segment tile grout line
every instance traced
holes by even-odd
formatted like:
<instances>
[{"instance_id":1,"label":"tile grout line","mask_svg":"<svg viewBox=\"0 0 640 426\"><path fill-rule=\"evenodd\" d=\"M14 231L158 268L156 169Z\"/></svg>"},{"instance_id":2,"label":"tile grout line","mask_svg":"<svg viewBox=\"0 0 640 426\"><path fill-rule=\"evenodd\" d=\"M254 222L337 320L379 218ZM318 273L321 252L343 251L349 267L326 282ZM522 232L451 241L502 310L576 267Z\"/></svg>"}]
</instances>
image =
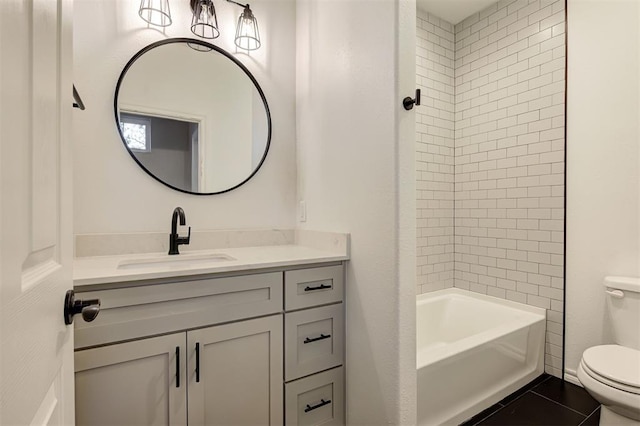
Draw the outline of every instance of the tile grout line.
<instances>
[{"instance_id":1,"label":"tile grout line","mask_svg":"<svg viewBox=\"0 0 640 426\"><path fill-rule=\"evenodd\" d=\"M601 405L600 405L590 413L578 426L582 426L594 413L600 409Z\"/></svg>"},{"instance_id":2,"label":"tile grout line","mask_svg":"<svg viewBox=\"0 0 640 426\"><path fill-rule=\"evenodd\" d=\"M486 416L473 423L473 425L471 426L476 426L482 422L495 414L499 411L503 409L506 406L499 402L493 405L500 405L500 407Z\"/></svg>"},{"instance_id":3,"label":"tile grout line","mask_svg":"<svg viewBox=\"0 0 640 426\"><path fill-rule=\"evenodd\" d=\"M546 378L539 383L536 384L525 390L517 397L508 403L503 405L507 406L510 405L514 402L516 401L536 387L549 380L551 376ZM505 399L512 395L512 394L506 397L505 398ZM519 389L520 390L523 388Z\"/></svg>"},{"instance_id":4,"label":"tile grout line","mask_svg":"<svg viewBox=\"0 0 640 426\"><path fill-rule=\"evenodd\" d=\"M474 423L473 426L475 426L486 420L490 417L496 414L504 408L507 407L521 398L528 392L532 389L537 387L553 377L549 375L549 376L544 378L541 382L536 384L532 386L520 395L519 395L512 401L510 401L506 404L502 403L503 400L514 394L512 393L496 403L497 404L502 406L492 413ZM517 389L519 390L523 388Z\"/></svg>"},{"instance_id":5,"label":"tile grout line","mask_svg":"<svg viewBox=\"0 0 640 426\"><path fill-rule=\"evenodd\" d=\"M475 426L477 426L480 422L485 420L493 416L504 409L509 406L513 403L518 400L524 395L529 391L525 392L524 392L512 401L511 401L507 404L503 404L503 406L494 412L490 415L483 419L479 422L474 425Z\"/></svg>"},{"instance_id":6,"label":"tile grout line","mask_svg":"<svg viewBox=\"0 0 640 426\"><path fill-rule=\"evenodd\" d=\"M534 394L539 396L565 408L569 409L569 410L581 415L582 416L586 418L589 416L586 416L582 413L578 411L559 402L540 394L532 390L530 392L534 393Z\"/></svg>"},{"instance_id":7,"label":"tile grout line","mask_svg":"<svg viewBox=\"0 0 640 426\"><path fill-rule=\"evenodd\" d=\"M503 406L488 416L473 425L475 426L481 422L496 414L502 410L503 409L509 406L521 398L526 394L536 387L547 381L552 377L554 377L549 375L549 376L529 389L525 391L507 404L502 404L504 403L500 402L497 403ZM505 397L506 398L509 396Z\"/></svg>"},{"instance_id":8,"label":"tile grout line","mask_svg":"<svg viewBox=\"0 0 640 426\"><path fill-rule=\"evenodd\" d=\"M505 407L510 405L516 401L536 387L537 387L542 384L551 379L554 376L549 376L540 382L534 385L530 388L526 390L520 395L511 401L510 400L507 404L503 404L504 406ZM503 399L503 400L507 398L513 394L513 393ZM516 390L514 393L517 392Z\"/></svg>"}]
</instances>

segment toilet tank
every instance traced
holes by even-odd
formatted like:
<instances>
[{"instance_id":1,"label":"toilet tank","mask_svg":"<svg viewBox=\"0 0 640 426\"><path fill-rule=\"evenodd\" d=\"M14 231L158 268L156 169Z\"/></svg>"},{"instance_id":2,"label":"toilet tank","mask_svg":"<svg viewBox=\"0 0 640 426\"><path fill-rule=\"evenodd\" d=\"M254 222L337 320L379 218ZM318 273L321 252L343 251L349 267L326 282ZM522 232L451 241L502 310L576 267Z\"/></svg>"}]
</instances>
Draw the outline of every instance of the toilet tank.
<instances>
[{"instance_id":1,"label":"toilet tank","mask_svg":"<svg viewBox=\"0 0 640 426\"><path fill-rule=\"evenodd\" d=\"M608 314L611 319L614 340L617 344L635 349L640 351L640 278L622 277L605 277L604 284L606 293L607 307Z\"/></svg>"}]
</instances>

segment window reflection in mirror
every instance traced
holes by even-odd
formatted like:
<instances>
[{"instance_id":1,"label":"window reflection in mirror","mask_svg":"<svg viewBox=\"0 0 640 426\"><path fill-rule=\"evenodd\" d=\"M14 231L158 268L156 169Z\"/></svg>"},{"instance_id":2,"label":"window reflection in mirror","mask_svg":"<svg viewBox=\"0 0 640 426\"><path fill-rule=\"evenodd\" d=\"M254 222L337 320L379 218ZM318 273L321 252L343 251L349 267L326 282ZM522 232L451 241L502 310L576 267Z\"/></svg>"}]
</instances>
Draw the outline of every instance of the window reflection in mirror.
<instances>
[{"instance_id":1,"label":"window reflection in mirror","mask_svg":"<svg viewBox=\"0 0 640 426\"><path fill-rule=\"evenodd\" d=\"M200 187L198 171L199 170L198 133L199 123L170 118L150 116L121 112L121 123L122 133L128 148L135 153L137 160L148 170L153 170L157 177L164 181L171 182L176 186L196 193Z\"/></svg>"},{"instance_id":2,"label":"window reflection in mirror","mask_svg":"<svg viewBox=\"0 0 640 426\"><path fill-rule=\"evenodd\" d=\"M133 151L140 152L150 152L151 132L151 121L149 117L139 116L132 114L125 114L121 114L120 125L124 139L128 148Z\"/></svg>"}]
</instances>

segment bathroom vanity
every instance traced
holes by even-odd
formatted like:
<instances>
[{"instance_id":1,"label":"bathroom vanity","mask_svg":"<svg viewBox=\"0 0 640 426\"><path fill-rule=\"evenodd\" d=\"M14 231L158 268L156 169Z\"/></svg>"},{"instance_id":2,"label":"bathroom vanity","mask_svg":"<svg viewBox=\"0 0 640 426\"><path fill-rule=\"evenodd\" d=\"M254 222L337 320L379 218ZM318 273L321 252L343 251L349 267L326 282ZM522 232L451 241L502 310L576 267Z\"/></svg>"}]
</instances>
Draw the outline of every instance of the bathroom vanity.
<instances>
[{"instance_id":1,"label":"bathroom vanity","mask_svg":"<svg viewBox=\"0 0 640 426\"><path fill-rule=\"evenodd\" d=\"M76 259L75 282L76 298L101 300L100 315L92 322L75 321L76 424L242 424L251 425L344 424L344 263L347 255L295 245L225 249L222 256L219 251L199 252L167 257L168 266L151 255L128 255L89 257Z\"/></svg>"},{"instance_id":2,"label":"bathroom vanity","mask_svg":"<svg viewBox=\"0 0 640 426\"><path fill-rule=\"evenodd\" d=\"M158 424L221 425L344 424L344 263L348 258L348 235L296 230L203 231L182 237L177 226L187 226L184 209L174 208L167 248L167 233L80 235L75 240L74 291L68 294L64 317L69 325L74 314L82 312L84 320L75 321L75 344L76 423L80 425L149 425ZM123 67L114 94L114 119L122 144L140 169L167 187L183 193L202 195L224 194L243 185L257 173L268 154L272 130L271 114L264 91L246 66L232 54L205 41L188 38L163 39L142 48ZM215 76L204 85L192 72ZM92 301L92 312L84 311Z\"/></svg>"}]
</instances>

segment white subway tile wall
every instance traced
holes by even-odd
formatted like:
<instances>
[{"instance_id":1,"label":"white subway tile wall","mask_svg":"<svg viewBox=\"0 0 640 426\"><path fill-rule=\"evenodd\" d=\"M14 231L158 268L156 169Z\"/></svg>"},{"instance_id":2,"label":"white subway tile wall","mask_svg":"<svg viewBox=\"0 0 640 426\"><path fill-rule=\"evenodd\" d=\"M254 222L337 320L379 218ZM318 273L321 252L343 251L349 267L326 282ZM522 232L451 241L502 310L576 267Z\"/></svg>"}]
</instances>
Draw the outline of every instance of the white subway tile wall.
<instances>
[{"instance_id":1,"label":"white subway tile wall","mask_svg":"<svg viewBox=\"0 0 640 426\"><path fill-rule=\"evenodd\" d=\"M421 106L416 107L416 154L417 180L416 184L417 208L417 273L418 293L433 291L454 286L454 104L455 100L454 59L454 29L453 25L430 14L418 11L417 16L416 46L417 54L417 87L422 89Z\"/></svg>"},{"instance_id":2,"label":"white subway tile wall","mask_svg":"<svg viewBox=\"0 0 640 426\"><path fill-rule=\"evenodd\" d=\"M547 309L547 329L545 371L561 378L562 361L564 196L565 0L502 0L455 25L454 144L454 286ZM439 211L422 188L433 188L436 175L422 173L421 159L428 169L438 169L440 158L421 156L441 147L422 147L431 134L441 132L441 128L431 129L429 124L436 123L434 108L418 118L418 176L426 182L418 182L418 228L420 254L442 249L439 244L431 246L428 237L425 242L423 234L449 236L451 228L446 226L431 228L427 226ZM450 285L450 280L437 285L427 273L427 281L422 283L420 274L433 264L419 262L419 291L430 291ZM418 64L423 64L420 35L424 19L418 17ZM440 73L422 75L418 66L418 82L438 81ZM450 163L450 155L443 163L446 171ZM428 16L426 22L439 21L434 17ZM433 92L426 91L424 99L430 98ZM435 91L436 100L441 92Z\"/></svg>"}]
</instances>

